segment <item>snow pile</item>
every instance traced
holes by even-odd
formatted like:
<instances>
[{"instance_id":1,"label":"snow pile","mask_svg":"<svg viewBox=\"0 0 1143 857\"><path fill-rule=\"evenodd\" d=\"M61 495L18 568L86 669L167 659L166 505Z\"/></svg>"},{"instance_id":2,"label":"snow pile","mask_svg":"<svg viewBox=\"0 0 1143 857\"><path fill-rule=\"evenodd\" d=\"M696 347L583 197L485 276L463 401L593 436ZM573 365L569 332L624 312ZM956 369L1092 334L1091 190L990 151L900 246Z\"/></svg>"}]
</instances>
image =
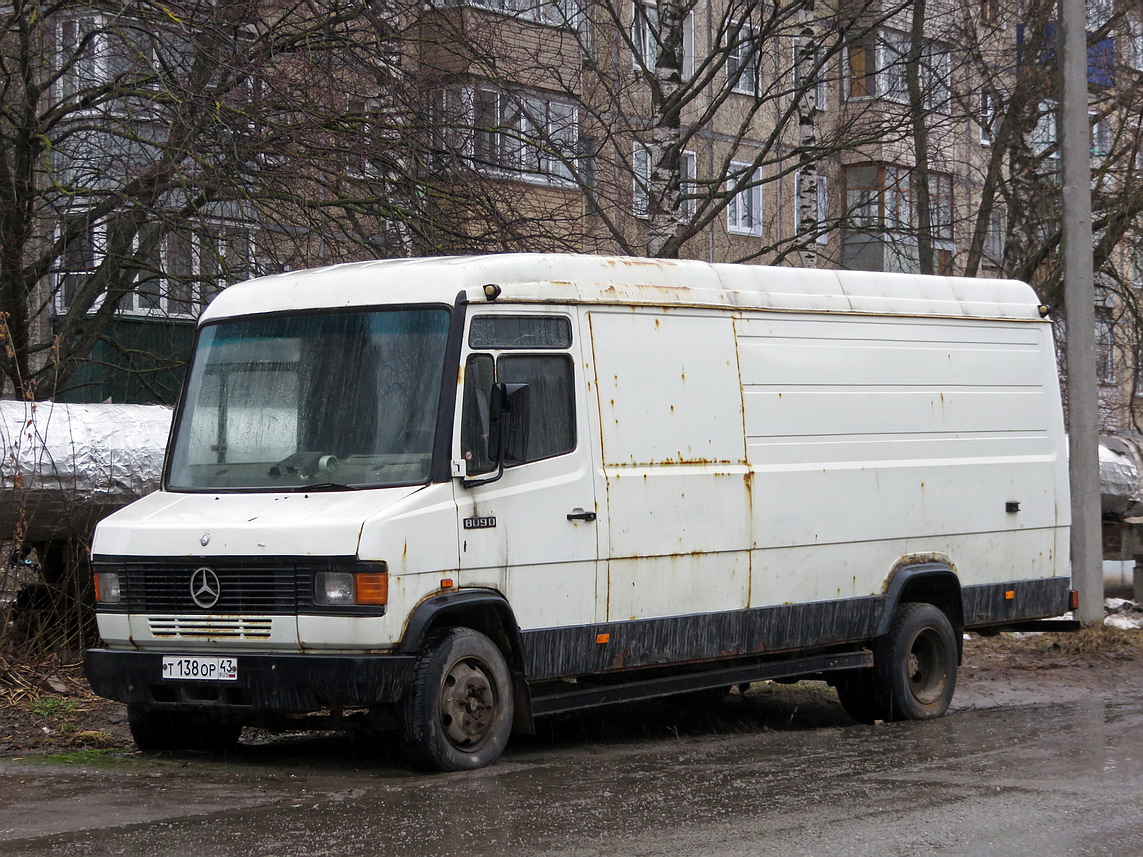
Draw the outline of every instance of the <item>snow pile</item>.
<instances>
[{"instance_id":1,"label":"snow pile","mask_svg":"<svg viewBox=\"0 0 1143 857\"><path fill-rule=\"evenodd\" d=\"M1127 630L1138 630L1143 629L1143 605L1126 599L1114 598L1107 598L1105 602L1105 615L1104 624L1114 627Z\"/></svg>"}]
</instances>

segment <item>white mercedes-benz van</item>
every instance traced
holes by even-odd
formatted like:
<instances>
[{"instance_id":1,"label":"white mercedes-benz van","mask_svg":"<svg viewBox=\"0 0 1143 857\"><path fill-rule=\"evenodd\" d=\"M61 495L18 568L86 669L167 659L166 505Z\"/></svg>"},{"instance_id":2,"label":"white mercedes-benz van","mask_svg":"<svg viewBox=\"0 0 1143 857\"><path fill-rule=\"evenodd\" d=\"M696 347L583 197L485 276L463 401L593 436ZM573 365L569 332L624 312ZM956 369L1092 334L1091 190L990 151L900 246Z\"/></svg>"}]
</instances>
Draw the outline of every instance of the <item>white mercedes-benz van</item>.
<instances>
[{"instance_id":1,"label":"white mercedes-benz van","mask_svg":"<svg viewBox=\"0 0 1143 857\"><path fill-rule=\"evenodd\" d=\"M441 771L480 767L498 758L513 728L527 730L539 714L771 679L825 678L856 720L929 718L944 713L953 695L963 630L1012 628L1068 610L1068 483L1052 333L1031 288L1019 282L567 255L498 255L358 263L260 278L226 289L204 312L170 442L161 490L101 522L92 545L102 646L87 653L87 672L95 691L128 704L134 740L144 749L226 746L245 724L331 724L354 712L367 720L393 714L412 763Z\"/></svg>"}]
</instances>

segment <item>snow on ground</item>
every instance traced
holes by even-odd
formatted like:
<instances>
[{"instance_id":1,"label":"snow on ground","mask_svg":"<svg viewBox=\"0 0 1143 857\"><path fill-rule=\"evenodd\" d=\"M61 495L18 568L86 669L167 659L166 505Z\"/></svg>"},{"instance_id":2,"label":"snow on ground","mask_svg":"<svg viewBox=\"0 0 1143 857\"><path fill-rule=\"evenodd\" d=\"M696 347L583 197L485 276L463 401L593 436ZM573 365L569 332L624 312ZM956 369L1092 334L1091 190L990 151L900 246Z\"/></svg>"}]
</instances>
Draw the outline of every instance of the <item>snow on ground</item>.
<instances>
[{"instance_id":1,"label":"snow on ground","mask_svg":"<svg viewBox=\"0 0 1143 857\"><path fill-rule=\"evenodd\" d=\"M1126 630L1136 630L1143 629L1143 604L1120 598L1109 598L1104 600L1106 615L1104 621L1106 625Z\"/></svg>"}]
</instances>

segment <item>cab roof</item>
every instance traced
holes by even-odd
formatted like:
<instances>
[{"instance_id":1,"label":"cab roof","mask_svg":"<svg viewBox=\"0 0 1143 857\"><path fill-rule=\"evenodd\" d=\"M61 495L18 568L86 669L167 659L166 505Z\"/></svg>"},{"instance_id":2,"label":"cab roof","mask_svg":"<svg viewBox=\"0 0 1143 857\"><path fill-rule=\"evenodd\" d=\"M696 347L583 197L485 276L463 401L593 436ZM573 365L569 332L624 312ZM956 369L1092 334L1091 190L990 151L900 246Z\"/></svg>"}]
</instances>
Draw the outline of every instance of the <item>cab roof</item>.
<instances>
[{"instance_id":1,"label":"cab roof","mask_svg":"<svg viewBox=\"0 0 1143 857\"><path fill-rule=\"evenodd\" d=\"M454 304L462 291L470 302L487 303L484 286L493 283L502 289L495 303L534 303L673 306L894 315L1041 320L1039 301L1029 285L1013 280L987 279L711 263L698 261L567 254L497 254L480 256L433 257L348 263L257 278L226 288L203 313L201 323L228 317L302 310L402 304Z\"/></svg>"}]
</instances>

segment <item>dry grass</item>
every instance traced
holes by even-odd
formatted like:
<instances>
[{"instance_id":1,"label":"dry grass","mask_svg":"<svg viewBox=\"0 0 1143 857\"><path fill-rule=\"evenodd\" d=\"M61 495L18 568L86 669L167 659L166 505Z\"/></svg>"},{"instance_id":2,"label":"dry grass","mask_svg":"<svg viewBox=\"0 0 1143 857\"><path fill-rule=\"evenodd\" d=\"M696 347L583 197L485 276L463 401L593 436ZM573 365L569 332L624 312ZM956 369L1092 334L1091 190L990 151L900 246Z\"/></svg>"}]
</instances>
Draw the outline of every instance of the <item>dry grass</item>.
<instances>
[{"instance_id":1,"label":"dry grass","mask_svg":"<svg viewBox=\"0 0 1143 857\"><path fill-rule=\"evenodd\" d=\"M78 699L96 699L83 676L82 663L61 663L57 658L35 659L0 653L0 705L12 705L33 703L45 697L61 695Z\"/></svg>"},{"instance_id":2,"label":"dry grass","mask_svg":"<svg viewBox=\"0 0 1143 857\"><path fill-rule=\"evenodd\" d=\"M1102 624L1098 624L1075 632L1060 633L1004 634L988 638L974 638L966 648L987 651L998 655L1006 653L1010 654L1059 653L1073 655L1083 655L1131 653L1138 654L1143 653L1143 630L1126 630Z\"/></svg>"}]
</instances>

